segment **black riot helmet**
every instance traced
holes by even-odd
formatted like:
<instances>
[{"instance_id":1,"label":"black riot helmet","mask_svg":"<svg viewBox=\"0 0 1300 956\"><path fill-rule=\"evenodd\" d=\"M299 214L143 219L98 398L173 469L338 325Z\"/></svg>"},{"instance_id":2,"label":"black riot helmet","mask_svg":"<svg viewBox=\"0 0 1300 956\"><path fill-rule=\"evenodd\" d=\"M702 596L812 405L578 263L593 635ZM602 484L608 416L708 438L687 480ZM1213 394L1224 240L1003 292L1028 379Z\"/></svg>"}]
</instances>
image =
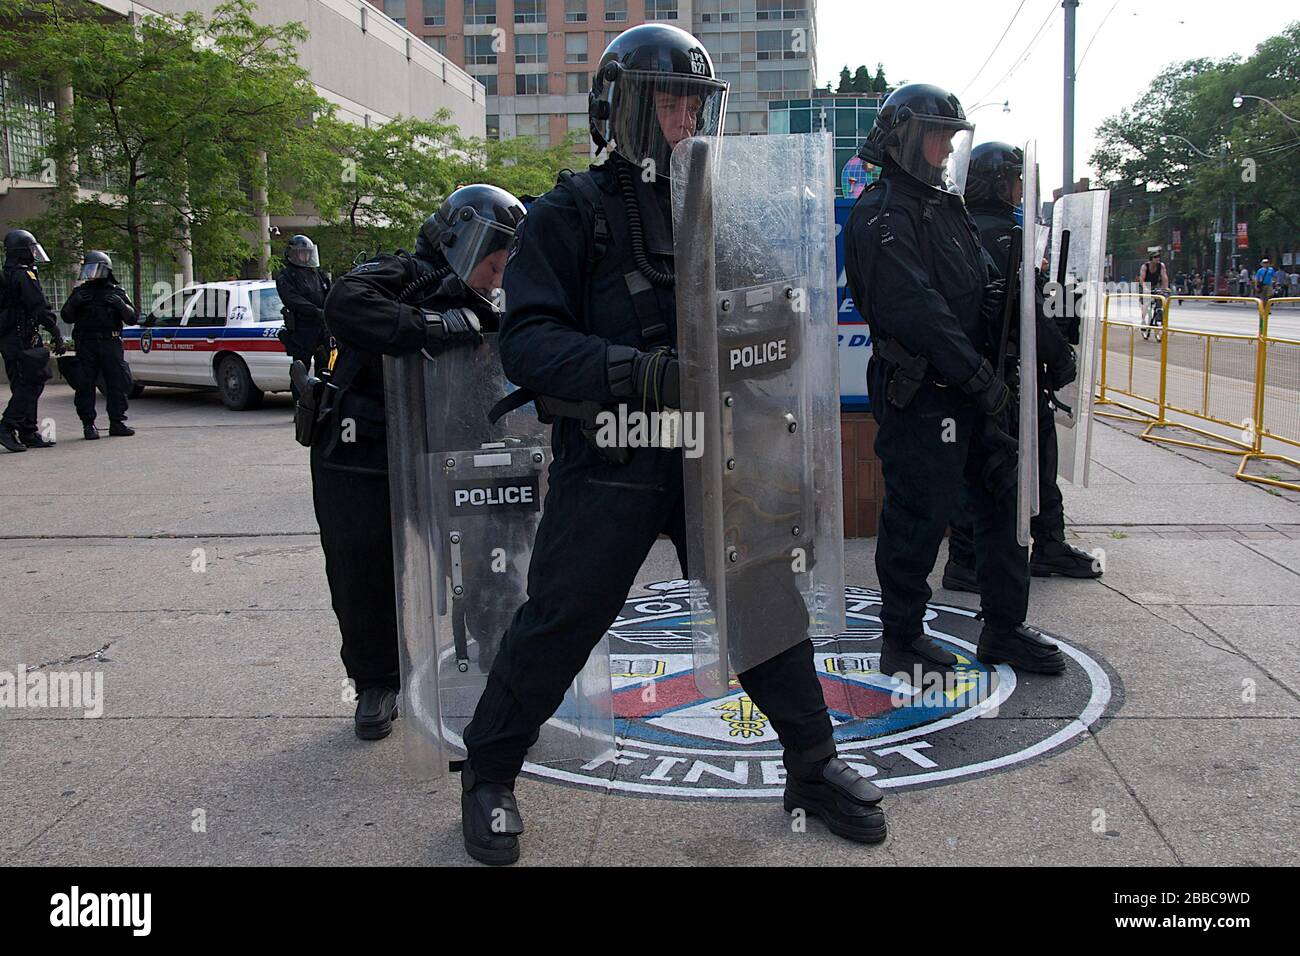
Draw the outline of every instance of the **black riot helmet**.
<instances>
[{"instance_id":1,"label":"black riot helmet","mask_svg":"<svg viewBox=\"0 0 1300 956\"><path fill-rule=\"evenodd\" d=\"M92 281L102 279L113 279L111 256L102 251L93 250L85 253L78 277L79 281Z\"/></svg>"},{"instance_id":2,"label":"black riot helmet","mask_svg":"<svg viewBox=\"0 0 1300 956\"><path fill-rule=\"evenodd\" d=\"M858 155L865 161L879 166L896 168L935 190L963 195L974 127L968 121L957 97L937 86L917 83L900 87L885 100Z\"/></svg>"},{"instance_id":3,"label":"black riot helmet","mask_svg":"<svg viewBox=\"0 0 1300 956\"><path fill-rule=\"evenodd\" d=\"M1023 171L1023 151L1004 142L989 142L975 147L971 153L965 196L968 205L973 208L983 208L1004 211L1014 210L1020 203L1015 193L1015 184L1021 179Z\"/></svg>"},{"instance_id":4,"label":"black riot helmet","mask_svg":"<svg viewBox=\"0 0 1300 956\"><path fill-rule=\"evenodd\" d=\"M415 255L437 265L445 263L467 287L485 297L499 286L507 250L526 211L521 201L506 190L488 184L474 184L460 187L450 194L435 213L426 219L417 238Z\"/></svg>"},{"instance_id":5,"label":"black riot helmet","mask_svg":"<svg viewBox=\"0 0 1300 956\"><path fill-rule=\"evenodd\" d=\"M291 237L286 245L285 260L288 265L304 268L318 268L320 263L318 247L307 236L299 234Z\"/></svg>"},{"instance_id":6,"label":"black riot helmet","mask_svg":"<svg viewBox=\"0 0 1300 956\"><path fill-rule=\"evenodd\" d=\"M19 229L8 231L4 241L6 261L24 265L42 264L49 263L50 259L43 248L30 231Z\"/></svg>"},{"instance_id":7,"label":"black riot helmet","mask_svg":"<svg viewBox=\"0 0 1300 956\"><path fill-rule=\"evenodd\" d=\"M667 177L672 148L683 139L697 135L721 135L724 125L728 84L716 78L711 58L701 42L683 29L663 23L647 23L626 30L608 44L593 78L589 101L590 133L599 150L609 148L637 166L651 160L653 175Z\"/></svg>"}]
</instances>

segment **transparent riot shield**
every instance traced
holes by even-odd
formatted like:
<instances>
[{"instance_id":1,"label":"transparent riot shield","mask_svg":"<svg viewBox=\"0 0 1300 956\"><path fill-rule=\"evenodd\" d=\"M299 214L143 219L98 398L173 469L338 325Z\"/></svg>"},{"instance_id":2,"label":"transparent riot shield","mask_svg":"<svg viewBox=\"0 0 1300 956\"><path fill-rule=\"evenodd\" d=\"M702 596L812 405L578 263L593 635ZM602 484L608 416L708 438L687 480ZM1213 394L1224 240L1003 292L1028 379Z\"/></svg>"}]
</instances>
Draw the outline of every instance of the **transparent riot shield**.
<instances>
[{"instance_id":1,"label":"transparent riot shield","mask_svg":"<svg viewBox=\"0 0 1300 956\"><path fill-rule=\"evenodd\" d=\"M1055 394L1055 420L1059 450L1058 474L1073 484L1087 486L1089 476L1093 404L1098 363L1097 349L1104 297L1103 284L1109 201L1109 190L1092 190L1065 195L1054 205L1051 274L1061 307L1058 318L1069 341L1076 351L1078 373L1075 381Z\"/></svg>"},{"instance_id":2,"label":"transparent riot shield","mask_svg":"<svg viewBox=\"0 0 1300 956\"><path fill-rule=\"evenodd\" d=\"M491 424L486 415L495 402L513 390L502 372L493 334L476 349L452 349L433 360L422 354L384 358L392 516L402 689L400 730L411 765L423 777L445 774L449 760L464 757L463 732L471 719L507 626L526 599L532 544L540 520L550 458L549 427L540 425L530 404ZM528 762L552 766L585 763L613 747L613 724L607 641L601 641L529 753Z\"/></svg>"},{"instance_id":3,"label":"transparent riot shield","mask_svg":"<svg viewBox=\"0 0 1300 956\"><path fill-rule=\"evenodd\" d=\"M684 458L685 503L696 683L706 696L726 693L730 674L746 671L812 636L837 636L845 625L831 136L824 134L688 139L673 152L672 171L677 310L683 412L699 438Z\"/></svg>"},{"instance_id":4,"label":"transparent riot shield","mask_svg":"<svg viewBox=\"0 0 1300 956\"><path fill-rule=\"evenodd\" d=\"M1018 345L1019 355L1018 433L1017 536L1020 546L1029 547L1031 518L1039 512L1038 447L1038 414L1037 307L1035 277L1035 267L1041 260L1032 213L1038 208L1038 170L1036 162L1036 141L1030 139L1024 146L1023 185L1023 208L1028 211L1028 227L1021 230L1022 252L1018 279L1020 308Z\"/></svg>"}]
</instances>

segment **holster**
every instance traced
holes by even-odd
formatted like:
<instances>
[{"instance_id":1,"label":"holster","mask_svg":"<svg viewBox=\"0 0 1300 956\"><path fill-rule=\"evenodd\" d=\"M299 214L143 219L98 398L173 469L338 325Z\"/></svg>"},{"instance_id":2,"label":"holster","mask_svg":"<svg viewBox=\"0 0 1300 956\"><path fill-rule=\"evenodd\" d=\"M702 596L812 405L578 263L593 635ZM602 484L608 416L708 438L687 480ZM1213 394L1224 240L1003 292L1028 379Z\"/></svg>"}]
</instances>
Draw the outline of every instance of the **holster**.
<instances>
[{"instance_id":1,"label":"holster","mask_svg":"<svg viewBox=\"0 0 1300 956\"><path fill-rule=\"evenodd\" d=\"M539 413L539 420L544 424L553 423L556 418L564 417L577 419L582 436L604 462L614 465L625 465L630 461L632 450L627 448L602 446L597 441L598 424L597 417L606 407L600 403L593 401L571 401L549 396L537 396L534 400Z\"/></svg>"},{"instance_id":2,"label":"holster","mask_svg":"<svg viewBox=\"0 0 1300 956\"><path fill-rule=\"evenodd\" d=\"M894 367L888 373L886 388L886 398L890 404L899 409L904 409L911 403L924 380L930 364L924 357L910 353L893 339L877 339L873 344L876 351Z\"/></svg>"},{"instance_id":3,"label":"holster","mask_svg":"<svg viewBox=\"0 0 1300 956\"><path fill-rule=\"evenodd\" d=\"M290 332L296 331L297 323L295 314L287 306L282 308L281 312L284 323L284 330Z\"/></svg>"},{"instance_id":4,"label":"holster","mask_svg":"<svg viewBox=\"0 0 1300 956\"><path fill-rule=\"evenodd\" d=\"M308 374L305 364L300 360L295 360L291 366L291 378L298 393L298 399L295 406L295 440L305 447L311 447L320 432L321 425L330 412L329 403L327 396L327 383L321 379Z\"/></svg>"}]
</instances>

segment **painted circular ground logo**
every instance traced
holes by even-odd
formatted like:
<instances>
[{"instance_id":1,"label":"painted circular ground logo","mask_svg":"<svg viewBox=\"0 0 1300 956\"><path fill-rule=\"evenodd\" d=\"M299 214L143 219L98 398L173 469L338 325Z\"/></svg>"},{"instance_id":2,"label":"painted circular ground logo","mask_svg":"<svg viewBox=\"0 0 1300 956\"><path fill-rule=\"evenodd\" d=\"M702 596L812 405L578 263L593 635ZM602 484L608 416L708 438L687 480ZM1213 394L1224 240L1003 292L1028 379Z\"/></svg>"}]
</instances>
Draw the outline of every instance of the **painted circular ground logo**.
<instances>
[{"instance_id":1,"label":"painted circular ground logo","mask_svg":"<svg viewBox=\"0 0 1300 956\"><path fill-rule=\"evenodd\" d=\"M974 656L981 624L970 610L930 604L925 623L928 632L958 656L957 679L945 685L912 685L880 673L879 592L853 586L846 589L848 631L836 639L814 640L815 664L831 716L840 755L885 790L937 785L1012 767L1069 745L1119 706L1119 688L1102 663L1052 634L1067 658L1067 673L1056 677L1016 673L1008 666L985 667ZM525 772L535 777L647 796L697 798L773 797L782 794L784 779L780 744L768 720L734 681L734 692L718 699L704 697L694 684L687 585L681 580L648 585L649 594L630 599L608 634L618 748L581 766L526 764Z\"/></svg>"}]
</instances>

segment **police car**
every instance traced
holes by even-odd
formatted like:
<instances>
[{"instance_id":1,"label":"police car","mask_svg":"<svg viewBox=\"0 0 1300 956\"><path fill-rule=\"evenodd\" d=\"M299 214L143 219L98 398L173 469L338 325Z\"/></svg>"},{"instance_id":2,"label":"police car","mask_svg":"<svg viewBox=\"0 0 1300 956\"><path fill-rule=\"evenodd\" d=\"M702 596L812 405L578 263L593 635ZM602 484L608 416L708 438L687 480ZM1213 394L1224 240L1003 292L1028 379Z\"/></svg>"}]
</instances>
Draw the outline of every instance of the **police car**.
<instances>
[{"instance_id":1,"label":"police car","mask_svg":"<svg viewBox=\"0 0 1300 956\"><path fill-rule=\"evenodd\" d=\"M125 328L122 333L124 352L134 381L133 398L147 385L217 389L225 405L236 411L260 406L266 392L290 391L290 359L276 335L283 326L282 305L273 280L241 280L195 284L158 299L137 326Z\"/></svg>"}]
</instances>

